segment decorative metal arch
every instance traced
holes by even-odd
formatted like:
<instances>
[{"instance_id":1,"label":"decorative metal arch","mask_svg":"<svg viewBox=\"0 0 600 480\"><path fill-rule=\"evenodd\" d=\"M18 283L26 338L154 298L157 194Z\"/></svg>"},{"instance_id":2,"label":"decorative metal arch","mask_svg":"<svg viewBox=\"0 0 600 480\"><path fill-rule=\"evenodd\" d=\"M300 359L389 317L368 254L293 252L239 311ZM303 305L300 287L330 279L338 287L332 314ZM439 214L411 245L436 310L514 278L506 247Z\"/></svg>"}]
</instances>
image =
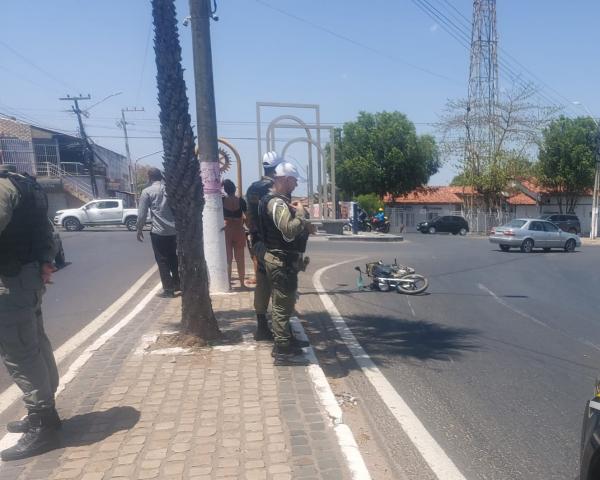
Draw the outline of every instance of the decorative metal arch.
<instances>
[{"instance_id":1,"label":"decorative metal arch","mask_svg":"<svg viewBox=\"0 0 600 480\"><path fill-rule=\"evenodd\" d=\"M311 145L317 146L318 151L322 151L314 141L309 128L303 120L294 115L285 114L277 117L272 120L267 128L266 136L267 148L269 150L275 150L275 129L282 120L290 120L297 123L300 128L304 129L308 141L308 189L307 193L309 198L312 198L313 192L313 166L312 149ZM321 155L318 155L318 174L317 183L321 185L321 168L320 163Z\"/></svg>"},{"instance_id":2,"label":"decorative metal arch","mask_svg":"<svg viewBox=\"0 0 600 480\"><path fill-rule=\"evenodd\" d=\"M242 172L241 157L238 151L233 144L224 138L220 137L218 139L219 143L227 147L233 154L236 160L237 170L237 194L239 197L243 196L242 179Z\"/></svg>"}]
</instances>

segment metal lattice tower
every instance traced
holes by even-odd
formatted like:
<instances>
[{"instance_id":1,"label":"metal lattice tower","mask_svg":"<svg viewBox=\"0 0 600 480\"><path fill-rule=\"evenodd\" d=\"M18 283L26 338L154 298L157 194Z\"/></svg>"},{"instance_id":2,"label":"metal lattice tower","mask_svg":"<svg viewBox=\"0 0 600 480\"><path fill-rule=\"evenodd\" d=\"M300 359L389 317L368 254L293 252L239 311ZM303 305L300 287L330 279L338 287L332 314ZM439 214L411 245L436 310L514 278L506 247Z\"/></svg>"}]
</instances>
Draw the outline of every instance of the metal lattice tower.
<instances>
[{"instance_id":1,"label":"metal lattice tower","mask_svg":"<svg viewBox=\"0 0 600 480\"><path fill-rule=\"evenodd\" d=\"M468 92L468 102L466 120L467 135L466 154L466 165L468 173L479 175L493 160L493 153L495 149L495 112L498 99L498 75L496 13L496 0L473 0L473 12Z\"/></svg>"}]
</instances>

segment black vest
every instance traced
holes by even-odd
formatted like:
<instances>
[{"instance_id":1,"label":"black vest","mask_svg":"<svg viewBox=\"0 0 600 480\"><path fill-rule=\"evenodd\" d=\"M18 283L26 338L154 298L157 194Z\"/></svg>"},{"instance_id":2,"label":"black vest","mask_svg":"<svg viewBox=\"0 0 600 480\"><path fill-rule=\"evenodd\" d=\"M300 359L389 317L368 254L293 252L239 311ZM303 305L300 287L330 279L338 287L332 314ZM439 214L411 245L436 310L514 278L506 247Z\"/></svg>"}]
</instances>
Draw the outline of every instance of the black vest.
<instances>
[{"instance_id":1,"label":"black vest","mask_svg":"<svg viewBox=\"0 0 600 480\"><path fill-rule=\"evenodd\" d=\"M305 252L309 234L307 229L300 233L293 241L289 242L285 239L280 231L276 227L271 215L269 215L267 206L270 200L274 198L281 198L289 207L289 198L279 194L269 193L262 198L259 205L259 229L261 238L268 250L280 250L292 253L303 253ZM294 210L292 210L292 218L295 215Z\"/></svg>"},{"instance_id":2,"label":"black vest","mask_svg":"<svg viewBox=\"0 0 600 480\"><path fill-rule=\"evenodd\" d=\"M262 198L269 193L273 185L273 180L268 177L264 177L260 180L256 181L251 184L247 191L246 198L248 208L247 211L247 215L248 227L251 234L255 237L259 232L259 205Z\"/></svg>"},{"instance_id":3,"label":"black vest","mask_svg":"<svg viewBox=\"0 0 600 480\"><path fill-rule=\"evenodd\" d=\"M0 273L9 276L18 274L22 265L36 261L44 261L48 250L49 235L48 230L48 202L47 197L41 186L36 182L34 178L26 174L0 173L0 178L8 178L19 192L20 198L17 207L13 212L11 220L4 230L0 235Z\"/></svg>"}]
</instances>

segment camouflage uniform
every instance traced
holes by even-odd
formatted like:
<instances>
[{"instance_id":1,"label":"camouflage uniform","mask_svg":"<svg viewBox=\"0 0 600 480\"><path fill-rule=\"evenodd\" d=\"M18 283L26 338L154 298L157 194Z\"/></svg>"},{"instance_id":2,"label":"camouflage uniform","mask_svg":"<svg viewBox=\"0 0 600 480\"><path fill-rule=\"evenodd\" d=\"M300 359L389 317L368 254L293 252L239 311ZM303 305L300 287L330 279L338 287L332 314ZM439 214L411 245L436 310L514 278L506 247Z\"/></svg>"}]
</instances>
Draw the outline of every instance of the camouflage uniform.
<instances>
[{"instance_id":1,"label":"camouflage uniform","mask_svg":"<svg viewBox=\"0 0 600 480\"><path fill-rule=\"evenodd\" d=\"M0 452L2 460L16 460L45 452L58 446L57 430L60 426L60 420L55 408L55 394L60 380L51 345L44 330L41 308L42 297L45 291L42 269L42 264L52 264L56 251L51 224L47 216L47 197L35 180L27 175L16 175L0 165L0 354L9 373L23 393L23 399L29 415L23 420L9 423L6 428L11 432L23 433L16 445Z\"/></svg>"}]
</instances>

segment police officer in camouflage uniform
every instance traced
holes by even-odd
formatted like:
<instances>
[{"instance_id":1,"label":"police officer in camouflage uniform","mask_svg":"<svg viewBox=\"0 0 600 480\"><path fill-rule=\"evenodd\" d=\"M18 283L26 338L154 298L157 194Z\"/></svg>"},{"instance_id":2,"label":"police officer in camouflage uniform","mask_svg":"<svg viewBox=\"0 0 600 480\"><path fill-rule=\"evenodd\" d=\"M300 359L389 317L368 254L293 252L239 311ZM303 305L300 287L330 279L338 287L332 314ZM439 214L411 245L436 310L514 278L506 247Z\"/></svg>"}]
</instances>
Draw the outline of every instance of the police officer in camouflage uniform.
<instances>
[{"instance_id":1,"label":"police officer in camouflage uniform","mask_svg":"<svg viewBox=\"0 0 600 480\"><path fill-rule=\"evenodd\" d=\"M254 306L257 317L257 329L254 336L255 340L260 341L273 341L273 335L269 328L266 316L271 296L271 288L268 279L263 261L258 258L256 250L260 250L265 247L259 244L261 241L258 222L258 210L261 199L269 193L273 185L273 176L275 167L284 160L276 152L271 151L264 154L263 159L264 176L261 179L251 184L247 191L246 200L248 205L247 218L247 224L249 229L250 241L250 253L256 265L256 282L254 294Z\"/></svg>"},{"instance_id":2,"label":"police officer in camouflage uniform","mask_svg":"<svg viewBox=\"0 0 600 480\"><path fill-rule=\"evenodd\" d=\"M16 445L1 452L0 456L4 461L24 458L42 453L59 446L57 431L60 427L60 420L55 407L55 393L60 380L51 345L44 331L41 308L42 296L55 268L52 263L56 253L51 226L48 219L48 204L46 194L35 180L27 174L17 174L14 169L0 164L0 354L9 373L17 385L24 392L23 399L29 415L23 420L11 422L7 425L8 432L23 433Z\"/></svg>"},{"instance_id":3,"label":"police officer in camouflage uniform","mask_svg":"<svg viewBox=\"0 0 600 480\"><path fill-rule=\"evenodd\" d=\"M259 229L261 238L265 246L264 263L272 294L272 320L274 339L273 356L275 365L307 365L308 361L302 354L302 347L294 339L290 326L290 317L294 313L298 283L298 272L305 269L304 254L309 234L315 231L314 227L306 221L304 208L301 203L291 204L291 195L300 177L296 169L291 163L283 162L275 167L272 191L261 200L259 207Z\"/></svg>"}]
</instances>

